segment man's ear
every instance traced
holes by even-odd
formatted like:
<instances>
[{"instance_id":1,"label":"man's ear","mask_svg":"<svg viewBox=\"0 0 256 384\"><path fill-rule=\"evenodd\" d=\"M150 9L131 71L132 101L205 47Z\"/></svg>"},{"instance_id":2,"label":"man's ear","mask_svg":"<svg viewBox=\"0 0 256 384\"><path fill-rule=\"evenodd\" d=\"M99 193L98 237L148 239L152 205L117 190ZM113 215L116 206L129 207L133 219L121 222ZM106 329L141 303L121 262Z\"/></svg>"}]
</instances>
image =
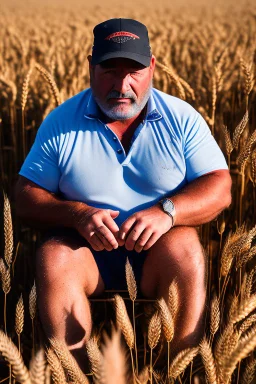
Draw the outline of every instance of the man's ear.
<instances>
[{"instance_id":1,"label":"man's ear","mask_svg":"<svg viewBox=\"0 0 256 384\"><path fill-rule=\"evenodd\" d=\"M152 53L150 65L150 69L153 73L155 68L156 62L156 58Z\"/></svg>"},{"instance_id":2,"label":"man's ear","mask_svg":"<svg viewBox=\"0 0 256 384\"><path fill-rule=\"evenodd\" d=\"M91 66L92 55L88 55L87 58L88 61Z\"/></svg>"}]
</instances>

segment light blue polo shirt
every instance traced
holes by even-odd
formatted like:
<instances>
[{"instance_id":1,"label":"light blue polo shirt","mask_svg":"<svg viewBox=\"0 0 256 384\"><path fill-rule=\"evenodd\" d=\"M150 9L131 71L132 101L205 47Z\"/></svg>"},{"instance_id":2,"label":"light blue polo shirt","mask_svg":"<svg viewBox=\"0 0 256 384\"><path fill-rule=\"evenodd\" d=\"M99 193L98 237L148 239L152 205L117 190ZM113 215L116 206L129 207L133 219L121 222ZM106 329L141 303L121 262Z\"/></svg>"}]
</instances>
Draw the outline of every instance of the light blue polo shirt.
<instances>
[{"instance_id":1,"label":"light blue polo shirt","mask_svg":"<svg viewBox=\"0 0 256 384\"><path fill-rule=\"evenodd\" d=\"M153 205L165 196L170 196L180 190L183 186L206 173L220 169L228 169L226 161L207 124L200 114L187 102L153 88L147 105L146 119L138 126L133 136L129 152L125 153L123 146L114 132L99 119L99 109L92 95L90 87L72 97L50 112L39 127L35 141L19 173L45 189L59 195L66 200L80 201L95 207L119 210L121 214L114 220L119 225L134 212L141 210Z\"/></svg>"}]
</instances>

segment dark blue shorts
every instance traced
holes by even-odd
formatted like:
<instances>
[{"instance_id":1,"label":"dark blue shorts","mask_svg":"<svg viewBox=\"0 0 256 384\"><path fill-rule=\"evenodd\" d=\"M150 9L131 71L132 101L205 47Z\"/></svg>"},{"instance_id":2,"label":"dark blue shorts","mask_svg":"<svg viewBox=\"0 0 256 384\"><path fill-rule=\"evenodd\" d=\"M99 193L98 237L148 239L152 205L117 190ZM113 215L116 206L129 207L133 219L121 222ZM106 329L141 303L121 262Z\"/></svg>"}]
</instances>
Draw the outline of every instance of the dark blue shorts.
<instances>
[{"instance_id":1,"label":"dark blue shorts","mask_svg":"<svg viewBox=\"0 0 256 384\"><path fill-rule=\"evenodd\" d=\"M139 295L141 294L140 289L140 284L143 265L146 257L147 251L143 251L139 253L135 251L129 251L123 246L111 251L104 250L102 251L96 251L92 249L88 243L76 230L67 228L56 228L43 232L39 246L40 246L46 241L56 236L60 242L64 241L71 242L81 247L85 246L90 248L95 260L105 285L105 289L110 290L112 289L117 290L123 290L127 289L125 274L125 265L127 256L133 269L137 285Z\"/></svg>"}]
</instances>

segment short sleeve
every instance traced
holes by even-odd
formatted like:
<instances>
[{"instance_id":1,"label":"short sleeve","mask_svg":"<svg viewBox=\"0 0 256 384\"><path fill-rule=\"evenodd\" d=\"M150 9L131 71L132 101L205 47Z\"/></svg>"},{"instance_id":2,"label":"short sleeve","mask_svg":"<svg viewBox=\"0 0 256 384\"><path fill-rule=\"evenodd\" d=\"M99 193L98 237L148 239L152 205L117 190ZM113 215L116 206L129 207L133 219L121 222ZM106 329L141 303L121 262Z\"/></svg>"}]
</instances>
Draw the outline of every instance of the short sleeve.
<instances>
[{"instance_id":1,"label":"short sleeve","mask_svg":"<svg viewBox=\"0 0 256 384\"><path fill-rule=\"evenodd\" d=\"M23 176L49 191L57 194L59 190L60 170L58 164L58 146L59 136L53 122L52 113L50 113L43 121L39 128L34 142L20 170L19 175Z\"/></svg>"},{"instance_id":2,"label":"short sleeve","mask_svg":"<svg viewBox=\"0 0 256 384\"><path fill-rule=\"evenodd\" d=\"M211 171L222 169L228 169L228 167L224 156L221 150L213 136L206 122L198 112L196 118L192 124L187 124L184 134L184 152L186 164L186 177L188 182L189 182Z\"/></svg>"}]
</instances>

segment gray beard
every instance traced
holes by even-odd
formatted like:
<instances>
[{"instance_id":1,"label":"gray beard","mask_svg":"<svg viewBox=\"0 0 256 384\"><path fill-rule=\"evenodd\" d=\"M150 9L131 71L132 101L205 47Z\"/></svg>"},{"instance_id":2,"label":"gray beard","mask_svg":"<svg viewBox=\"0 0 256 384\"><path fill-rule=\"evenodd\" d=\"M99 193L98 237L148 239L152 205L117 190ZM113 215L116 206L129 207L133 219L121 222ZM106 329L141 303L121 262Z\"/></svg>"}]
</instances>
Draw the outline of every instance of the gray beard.
<instances>
[{"instance_id":1,"label":"gray beard","mask_svg":"<svg viewBox=\"0 0 256 384\"><path fill-rule=\"evenodd\" d=\"M120 94L114 91L109 93L108 98L113 97L127 97L131 98L132 102L130 106L129 111L127 112L122 111L122 107L121 105L117 106L107 106L100 101L96 95L95 95L91 83L91 87L92 93L96 102L103 113L109 118L114 121L120 120L123 121L127 120L135 116L141 112L145 106L150 96L151 90L153 86L153 82L152 80L140 104L138 104L136 99L135 98L134 94L132 94L128 92L125 94Z\"/></svg>"}]
</instances>

